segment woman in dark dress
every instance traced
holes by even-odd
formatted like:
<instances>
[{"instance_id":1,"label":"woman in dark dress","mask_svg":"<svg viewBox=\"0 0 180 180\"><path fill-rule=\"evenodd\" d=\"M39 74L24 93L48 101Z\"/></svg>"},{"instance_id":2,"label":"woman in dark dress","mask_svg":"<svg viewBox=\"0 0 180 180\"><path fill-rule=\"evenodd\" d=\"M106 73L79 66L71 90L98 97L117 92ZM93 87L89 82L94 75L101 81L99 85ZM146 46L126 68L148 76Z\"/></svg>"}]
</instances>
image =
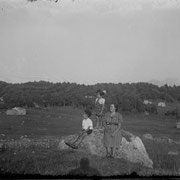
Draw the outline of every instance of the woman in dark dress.
<instances>
[{"instance_id":1,"label":"woman in dark dress","mask_svg":"<svg viewBox=\"0 0 180 180\"><path fill-rule=\"evenodd\" d=\"M122 140L121 129L121 125L123 121L122 116L118 111L117 113L118 108L115 104L111 104L110 107L110 112L106 114L104 119L103 124L105 128L104 133L104 144L106 148L107 155L105 156L109 157L113 157L114 152L117 147L118 149L120 145Z\"/></svg>"}]
</instances>

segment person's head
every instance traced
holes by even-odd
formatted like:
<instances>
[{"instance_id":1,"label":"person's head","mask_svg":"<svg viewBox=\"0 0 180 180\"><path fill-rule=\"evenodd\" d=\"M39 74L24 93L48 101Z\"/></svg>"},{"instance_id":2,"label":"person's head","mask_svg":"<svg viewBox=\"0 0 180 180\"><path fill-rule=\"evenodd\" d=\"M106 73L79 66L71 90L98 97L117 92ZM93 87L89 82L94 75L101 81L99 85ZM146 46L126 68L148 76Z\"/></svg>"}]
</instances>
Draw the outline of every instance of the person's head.
<instances>
[{"instance_id":1,"label":"person's head","mask_svg":"<svg viewBox=\"0 0 180 180\"><path fill-rule=\"evenodd\" d=\"M118 105L116 104L111 104L110 107L110 112L117 112L118 110Z\"/></svg>"},{"instance_id":2,"label":"person's head","mask_svg":"<svg viewBox=\"0 0 180 180\"><path fill-rule=\"evenodd\" d=\"M80 163L80 168L84 169L88 169L90 165L89 164L89 159L87 158L81 158Z\"/></svg>"},{"instance_id":3,"label":"person's head","mask_svg":"<svg viewBox=\"0 0 180 180\"><path fill-rule=\"evenodd\" d=\"M97 90L96 93L97 98L101 98L104 94L105 93L101 90Z\"/></svg>"},{"instance_id":4,"label":"person's head","mask_svg":"<svg viewBox=\"0 0 180 180\"><path fill-rule=\"evenodd\" d=\"M85 119L89 118L92 114L90 110L88 109L87 108L84 112L83 116Z\"/></svg>"}]
</instances>

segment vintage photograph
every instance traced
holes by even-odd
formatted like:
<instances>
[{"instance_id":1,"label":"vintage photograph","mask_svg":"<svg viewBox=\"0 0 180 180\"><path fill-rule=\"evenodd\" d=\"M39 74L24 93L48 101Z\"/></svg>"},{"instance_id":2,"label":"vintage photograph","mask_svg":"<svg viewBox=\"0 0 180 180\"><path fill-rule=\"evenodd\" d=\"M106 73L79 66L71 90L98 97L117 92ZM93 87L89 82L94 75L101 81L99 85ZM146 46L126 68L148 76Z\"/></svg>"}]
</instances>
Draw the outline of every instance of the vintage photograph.
<instances>
[{"instance_id":1,"label":"vintage photograph","mask_svg":"<svg viewBox=\"0 0 180 180\"><path fill-rule=\"evenodd\" d=\"M88 178L143 177L167 177L180 178L180 0L0 0L0 134L0 178L60 178Z\"/></svg>"}]
</instances>

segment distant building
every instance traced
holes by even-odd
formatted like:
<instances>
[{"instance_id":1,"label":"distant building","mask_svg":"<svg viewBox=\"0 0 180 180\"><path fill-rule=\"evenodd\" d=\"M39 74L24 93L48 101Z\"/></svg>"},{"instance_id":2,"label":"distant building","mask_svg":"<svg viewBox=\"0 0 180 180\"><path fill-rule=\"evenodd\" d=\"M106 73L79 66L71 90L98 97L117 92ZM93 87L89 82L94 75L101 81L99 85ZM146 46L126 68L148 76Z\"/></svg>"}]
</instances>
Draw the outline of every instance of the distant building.
<instances>
[{"instance_id":1,"label":"distant building","mask_svg":"<svg viewBox=\"0 0 180 180\"><path fill-rule=\"evenodd\" d=\"M160 107L166 107L166 106L165 102L159 102L158 105Z\"/></svg>"},{"instance_id":2,"label":"distant building","mask_svg":"<svg viewBox=\"0 0 180 180\"><path fill-rule=\"evenodd\" d=\"M0 104L4 104L4 100L3 97L0 97Z\"/></svg>"},{"instance_id":3,"label":"distant building","mask_svg":"<svg viewBox=\"0 0 180 180\"><path fill-rule=\"evenodd\" d=\"M144 100L143 104L147 105L148 104L152 104L152 101L145 99L147 100Z\"/></svg>"},{"instance_id":4,"label":"distant building","mask_svg":"<svg viewBox=\"0 0 180 180\"><path fill-rule=\"evenodd\" d=\"M92 96L90 96L86 95L85 98L90 98L90 99L94 97Z\"/></svg>"},{"instance_id":5,"label":"distant building","mask_svg":"<svg viewBox=\"0 0 180 180\"><path fill-rule=\"evenodd\" d=\"M40 108L40 106L35 102L33 103L35 108Z\"/></svg>"}]
</instances>

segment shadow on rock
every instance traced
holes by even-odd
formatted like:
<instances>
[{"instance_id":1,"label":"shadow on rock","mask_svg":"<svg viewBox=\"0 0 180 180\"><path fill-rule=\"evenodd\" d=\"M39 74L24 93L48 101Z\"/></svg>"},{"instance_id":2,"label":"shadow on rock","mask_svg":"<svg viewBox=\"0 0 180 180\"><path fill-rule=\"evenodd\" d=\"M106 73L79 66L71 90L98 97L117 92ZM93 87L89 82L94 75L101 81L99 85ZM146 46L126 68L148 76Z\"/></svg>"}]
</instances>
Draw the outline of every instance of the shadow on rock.
<instances>
[{"instance_id":1,"label":"shadow on rock","mask_svg":"<svg viewBox=\"0 0 180 180\"><path fill-rule=\"evenodd\" d=\"M87 158L82 158L80 161L80 167L76 169L71 170L67 175L70 176L101 176L100 172L95 168L91 167L90 166L89 159Z\"/></svg>"}]
</instances>

